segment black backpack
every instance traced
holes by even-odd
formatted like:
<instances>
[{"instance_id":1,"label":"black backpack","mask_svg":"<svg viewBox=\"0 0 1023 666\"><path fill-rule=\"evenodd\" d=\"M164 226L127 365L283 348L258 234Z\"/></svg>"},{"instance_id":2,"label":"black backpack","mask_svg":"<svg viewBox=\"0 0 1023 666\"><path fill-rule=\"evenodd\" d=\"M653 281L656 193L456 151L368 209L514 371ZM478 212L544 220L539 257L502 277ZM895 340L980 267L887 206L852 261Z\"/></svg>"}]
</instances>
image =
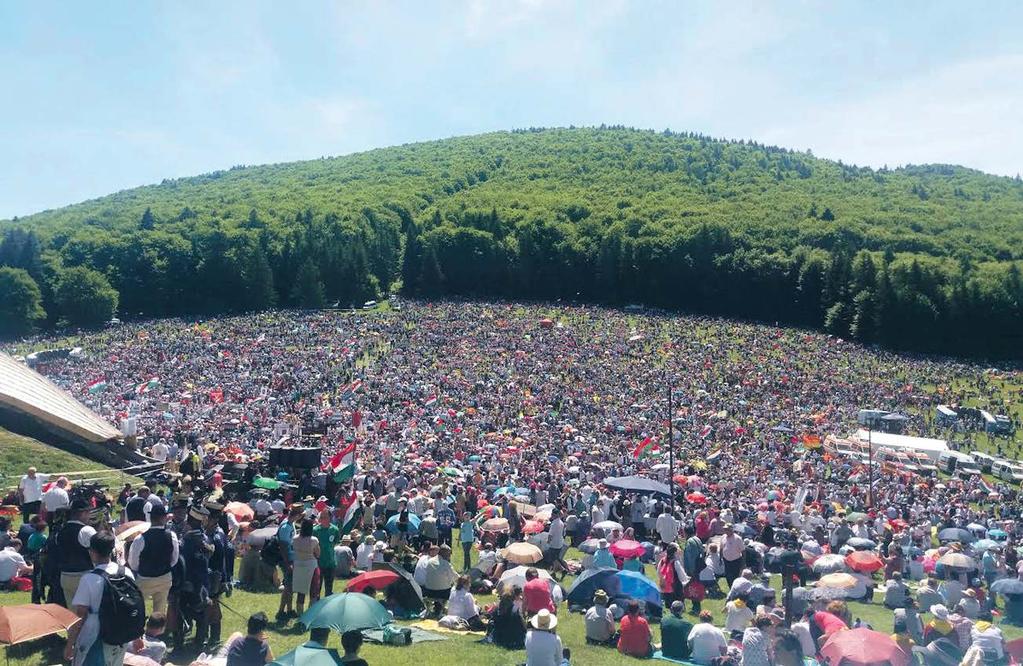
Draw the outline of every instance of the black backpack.
<instances>
[{"instance_id":1,"label":"black backpack","mask_svg":"<svg viewBox=\"0 0 1023 666\"><path fill-rule=\"evenodd\" d=\"M98 568L93 571L102 577L105 582L99 610L100 638L105 644L119 646L132 641L143 635L146 619L144 598L135 581L126 575L125 567L120 566L116 574L110 575L104 568Z\"/></svg>"},{"instance_id":2,"label":"black backpack","mask_svg":"<svg viewBox=\"0 0 1023 666\"><path fill-rule=\"evenodd\" d=\"M282 551L281 550L282 546L276 534L266 540L260 550L260 559L266 564L272 567L279 566L283 561Z\"/></svg>"}]
</instances>

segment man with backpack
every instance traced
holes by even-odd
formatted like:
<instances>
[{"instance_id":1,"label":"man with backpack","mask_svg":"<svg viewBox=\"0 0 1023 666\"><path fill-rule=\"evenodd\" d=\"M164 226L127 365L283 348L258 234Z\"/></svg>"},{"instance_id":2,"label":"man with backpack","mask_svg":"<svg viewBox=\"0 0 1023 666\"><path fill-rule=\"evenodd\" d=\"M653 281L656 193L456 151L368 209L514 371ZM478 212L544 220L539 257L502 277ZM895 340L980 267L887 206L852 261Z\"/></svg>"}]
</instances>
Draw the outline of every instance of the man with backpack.
<instances>
[{"instance_id":1,"label":"man with backpack","mask_svg":"<svg viewBox=\"0 0 1023 666\"><path fill-rule=\"evenodd\" d=\"M95 528L87 524L90 513L90 505L83 499L79 498L72 501L68 511L68 520L58 532L55 539L55 547L50 551L50 555L55 558L60 574L60 586L63 593L64 605L70 609L81 579L92 567L89 550L91 539L96 533Z\"/></svg>"},{"instance_id":2,"label":"man with backpack","mask_svg":"<svg viewBox=\"0 0 1023 666\"><path fill-rule=\"evenodd\" d=\"M94 568L82 576L71 603L71 609L84 621L69 628L64 657L75 666L120 666L129 643L143 634L146 620L144 600L131 571L110 559L116 543L114 535L105 531L94 534L90 539L89 555Z\"/></svg>"}]
</instances>

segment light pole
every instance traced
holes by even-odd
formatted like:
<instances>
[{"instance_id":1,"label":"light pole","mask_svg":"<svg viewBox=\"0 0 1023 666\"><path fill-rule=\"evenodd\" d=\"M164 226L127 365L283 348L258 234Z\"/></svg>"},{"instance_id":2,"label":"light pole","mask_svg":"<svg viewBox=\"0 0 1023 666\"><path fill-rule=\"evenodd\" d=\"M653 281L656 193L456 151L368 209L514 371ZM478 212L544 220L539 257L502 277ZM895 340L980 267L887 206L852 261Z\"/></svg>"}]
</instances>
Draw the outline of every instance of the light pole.
<instances>
[{"instance_id":1,"label":"light pole","mask_svg":"<svg viewBox=\"0 0 1023 666\"><path fill-rule=\"evenodd\" d=\"M668 443L669 463L669 482L670 504L672 516L674 516L675 510L675 497L674 492L675 488L674 475L674 459L673 450L674 446L673 435L673 387L669 382L668 387L668 419L669 439Z\"/></svg>"},{"instance_id":2,"label":"light pole","mask_svg":"<svg viewBox=\"0 0 1023 666\"><path fill-rule=\"evenodd\" d=\"M868 509L873 508L873 463L872 440L872 428L868 423L868 486L867 505Z\"/></svg>"}]
</instances>

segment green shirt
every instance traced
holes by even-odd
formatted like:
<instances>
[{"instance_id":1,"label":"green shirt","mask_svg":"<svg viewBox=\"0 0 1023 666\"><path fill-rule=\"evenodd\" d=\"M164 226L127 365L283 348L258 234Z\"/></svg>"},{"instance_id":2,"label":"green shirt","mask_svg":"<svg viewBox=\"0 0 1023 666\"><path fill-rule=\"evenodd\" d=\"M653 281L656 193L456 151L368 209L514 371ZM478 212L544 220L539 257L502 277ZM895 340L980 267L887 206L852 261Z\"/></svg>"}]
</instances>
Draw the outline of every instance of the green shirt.
<instances>
[{"instance_id":1,"label":"green shirt","mask_svg":"<svg viewBox=\"0 0 1023 666\"><path fill-rule=\"evenodd\" d=\"M320 547L320 553L318 563L321 568L331 568L335 567L334 547L339 543L340 537L340 530L336 525L332 524L326 527L318 524L313 531L313 535L318 539Z\"/></svg>"},{"instance_id":2,"label":"green shirt","mask_svg":"<svg viewBox=\"0 0 1023 666\"><path fill-rule=\"evenodd\" d=\"M691 623L670 613L666 613L661 622L661 637L662 645L661 650L663 655L671 659L681 660L688 659L690 655L690 651L688 643L688 636L693 627Z\"/></svg>"},{"instance_id":3,"label":"green shirt","mask_svg":"<svg viewBox=\"0 0 1023 666\"><path fill-rule=\"evenodd\" d=\"M27 545L28 549L31 553L36 553L40 551L47 541L47 537L44 532L37 531L32 534L29 537Z\"/></svg>"}]
</instances>

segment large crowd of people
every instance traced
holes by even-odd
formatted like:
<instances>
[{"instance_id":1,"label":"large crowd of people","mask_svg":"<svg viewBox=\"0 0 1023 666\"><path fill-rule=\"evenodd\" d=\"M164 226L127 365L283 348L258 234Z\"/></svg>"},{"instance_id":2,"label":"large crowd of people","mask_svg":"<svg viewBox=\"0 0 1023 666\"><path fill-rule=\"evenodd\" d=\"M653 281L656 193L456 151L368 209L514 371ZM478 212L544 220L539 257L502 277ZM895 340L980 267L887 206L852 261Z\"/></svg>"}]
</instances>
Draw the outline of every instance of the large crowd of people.
<instances>
[{"instance_id":1,"label":"large crowd of people","mask_svg":"<svg viewBox=\"0 0 1023 666\"><path fill-rule=\"evenodd\" d=\"M572 656L557 634L558 619L575 610L584 614L586 641L638 657L661 656L700 663L797 664L813 659L835 631L855 626L845 601L871 601L892 609L892 626L878 627L908 653L927 649L928 658L1008 659L995 617L1023 623L1018 489L973 478L942 479L881 466L868 475L864 463L820 448L822 438L854 429L858 410L869 407L907 414L909 431L935 434L929 414L934 404L964 402L970 393L1002 405L995 372L949 361L897 356L806 331L700 318L630 314L588 307L545 308L483 303L405 303L386 313L280 312L195 323L173 320L123 326L82 340L85 354L47 362L43 373L122 429L127 443L166 465L161 474L108 500L69 493L69 482L29 470L18 489L23 525L0 555L0 581L32 579L33 598L67 604L86 620L67 643L75 664L119 663L116 649L96 655L98 593L105 576L134 578L150 618L141 639L115 648L145 651L166 631L171 645L223 646L229 664L262 663L273 656L261 636L268 618L249 619L249 634L223 640L218 600L237 582L253 589L280 590L276 622L294 622L315 601L368 571L392 568L406 574L393 584L360 586L398 619L433 618L443 626L482 633L495 646L525 650L528 666L559 666ZM270 462L276 447L318 446L320 467L288 466ZM604 483L608 479L635 475L670 484L675 494ZM615 571L629 582L582 590L585 580ZM700 606L707 597L728 600L719 618ZM778 596L767 575L783 576L788 592ZM497 601L481 607L476 597L494 593ZM654 645L650 625L660 623L660 645Z\"/></svg>"}]
</instances>

